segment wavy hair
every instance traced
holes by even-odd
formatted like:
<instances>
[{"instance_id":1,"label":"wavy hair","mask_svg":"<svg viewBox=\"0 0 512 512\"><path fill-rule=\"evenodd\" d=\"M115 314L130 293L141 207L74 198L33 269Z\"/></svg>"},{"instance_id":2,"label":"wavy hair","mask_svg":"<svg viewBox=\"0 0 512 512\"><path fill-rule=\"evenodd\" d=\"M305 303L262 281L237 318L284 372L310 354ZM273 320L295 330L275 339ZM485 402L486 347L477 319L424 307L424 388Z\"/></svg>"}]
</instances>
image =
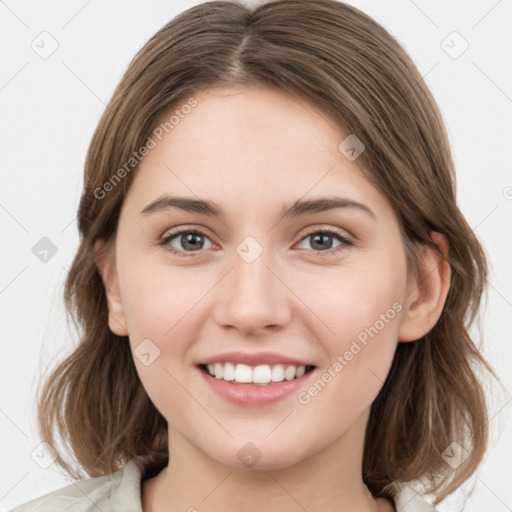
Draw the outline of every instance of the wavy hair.
<instances>
[{"instance_id":1,"label":"wavy hair","mask_svg":"<svg viewBox=\"0 0 512 512\"><path fill-rule=\"evenodd\" d=\"M138 167L126 168L126 163L145 144L163 114L208 87L240 84L270 87L304 99L337 122L341 129L357 135L367 149L356 160L363 173L386 196L398 216L410 268L417 268L419 250L426 245L438 249L431 237L432 230L446 235L450 249L447 258L452 272L451 285L440 320L424 338L411 343L399 343L386 381L372 406L364 445L363 480L375 496L392 497L396 483L426 479L437 504L470 477L481 462L488 443L488 413L483 387L475 372L482 368L494 373L468 332L478 313L488 274L485 252L456 204L454 167L446 130L437 104L410 57L396 39L372 18L352 6L333 0L269 0L253 8L234 1L208 1L184 11L159 30L134 57L113 94L92 137L85 164L84 186L78 211L79 245L65 284L64 296L67 312L78 328L79 344L46 377L37 400L40 437L54 447L60 438L71 458L66 462L60 453L57 463L76 479L84 474L69 461L78 462L90 477L112 473L133 458L147 477L155 474L168 463L167 423L149 398L138 377L127 337L120 337L109 331L107 302L103 282L96 264L98 240L107 252L113 246L122 204ZM443 459L443 451L457 441L470 455L454 470Z\"/></svg>"}]
</instances>

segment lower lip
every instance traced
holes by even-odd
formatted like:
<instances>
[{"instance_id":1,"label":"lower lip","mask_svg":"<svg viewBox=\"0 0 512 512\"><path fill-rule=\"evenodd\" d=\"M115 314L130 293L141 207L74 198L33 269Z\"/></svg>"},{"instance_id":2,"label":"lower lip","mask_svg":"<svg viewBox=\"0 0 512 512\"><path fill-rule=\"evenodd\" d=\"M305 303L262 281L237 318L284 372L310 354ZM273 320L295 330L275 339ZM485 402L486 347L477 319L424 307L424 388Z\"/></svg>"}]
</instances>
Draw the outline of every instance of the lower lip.
<instances>
[{"instance_id":1,"label":"lower lip","mask_svg":"<svg viewBox=\"0 0 512 512\"><path fill-rule=\"evenodd\" d=\"M310 377L314 370L310 371L302 376L289 381L284 381L266 385L258 385L238 384L213 377L201 368L198 368L203 377L213 390L221 396L231 402L241 406L260 406L276 402L298 390Z\"/></svg>"}]
</instances>

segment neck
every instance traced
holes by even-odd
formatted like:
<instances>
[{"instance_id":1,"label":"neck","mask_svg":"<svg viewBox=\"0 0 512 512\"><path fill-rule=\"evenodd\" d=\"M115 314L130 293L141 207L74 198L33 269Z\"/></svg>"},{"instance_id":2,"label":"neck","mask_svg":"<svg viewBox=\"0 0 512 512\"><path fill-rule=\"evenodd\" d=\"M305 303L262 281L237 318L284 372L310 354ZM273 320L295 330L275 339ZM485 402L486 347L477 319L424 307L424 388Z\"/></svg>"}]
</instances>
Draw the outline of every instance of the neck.
<instances>
[{"instance_id":1,"label":"neck","mask_svg":"<svg viewBox=\"0 0 512 512\"><path fill-rule=\"evenodd\" d=\"M263 504L266 512L296 512L299 507L310 512L347 512L355 510L362 512L375 512L394 509L387 500L374 498L362 481L362 458L365 427L368 417L365 413L350 431L320 452L286 466L281 465L270 469L257 469L258 464L250 469L240 469L220 464L192 445L176 431L169 428L169 465L155 477L143 483L143 512L173 512L179 510L193 510L206 507L213 512L220 512L229 509L260 512Z\"/></svg>"}]
</instances>

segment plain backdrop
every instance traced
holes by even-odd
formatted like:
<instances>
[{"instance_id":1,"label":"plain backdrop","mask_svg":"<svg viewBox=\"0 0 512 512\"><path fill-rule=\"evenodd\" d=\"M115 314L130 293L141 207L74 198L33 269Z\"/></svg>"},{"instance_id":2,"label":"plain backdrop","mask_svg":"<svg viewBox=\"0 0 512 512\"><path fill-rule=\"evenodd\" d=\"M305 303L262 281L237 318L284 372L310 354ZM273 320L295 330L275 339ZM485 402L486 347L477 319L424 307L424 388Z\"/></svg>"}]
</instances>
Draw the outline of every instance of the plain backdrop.
<instances>
[{"instance_id":1,"label":"plain backdrop","mask_svg":"<svg viewBox=\"0 0 512 512\"><path fill-rule=\"evenodd\" d=\"M88 144L106 103L134 54L154 33L178 13L200 2L151 0L143 2L112 0L25 1L1 0L0 5L0 105L1 109L0 138L1 177L0 198L0 335L2 355L0 373L0 507L3 511L72 482L53 463L45 469L37 460L39 442L34 401L41 369L65 356L76 342L67 328L62 301L62 286L78 243L76 213L82 185L83 164ZM461 510L464 495L475 488L463 510L503 512L512 510L511 464L512 448L511 402L512 394L512 346L509 323L512 313L512 174L511 170L512 120L512 2L505 0L453 1L429 0L350 0L352 4L376 19L406 47L439 104L449 133L458 174L457 194L460 207L487 251L492 268L487 304L482 316L484 339L480 349L494 366L504 385L488 391L492 409L491 443L484 462L467 484L438 507L441 511ZM50 247L46 262L41 260L37 243Z\"/></svg>"}]
</instances>

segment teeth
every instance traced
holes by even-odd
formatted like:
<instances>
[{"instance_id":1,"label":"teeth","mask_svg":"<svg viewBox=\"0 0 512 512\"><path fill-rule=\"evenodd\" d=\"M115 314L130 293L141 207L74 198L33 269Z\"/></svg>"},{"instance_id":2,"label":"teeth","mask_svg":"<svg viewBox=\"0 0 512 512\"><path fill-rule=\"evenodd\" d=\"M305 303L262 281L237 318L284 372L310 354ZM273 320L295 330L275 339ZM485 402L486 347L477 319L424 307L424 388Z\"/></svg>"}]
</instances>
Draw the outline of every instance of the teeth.
<instances>
[{"instance_id":1,"label":"teeth","mask_svg":"<svg viewBox=\"0 0 512 512\"><path fill-rule=\"evenodd\" d=\"M284 379L289 381L303 376L306 371L306 366L285 365L279 364L271 366L269 365L259 365L254 367L244 364L237 364L236 366L232 363L227 362L225 363L216 363L207 365L207 370L210 375L218 379L240 383L267 384L273 382L282 382Z\"/></svg>"},{"instance_id":2,"label":"teeth","mask_svg":"<svg viewBox=\"0 0 512 512\"><path fill-rule=\"evenodd\" d=\"M231 363L226 363L223 369L222 378L227 381L233 381L235 378L235 366Z\"/></svg>"},{"instance_id":3,"label":"teeth","mask_svg":"<svg viewBox=\"0 0 512 512\"><path fill-rule=\"evenodd\" d=\"M280 382L284 380L284 369L283 365L275 365L272 369L272 381L275 382Z\"/></svg>"},{"instance_id":4,"label":"teeth","mask_svg":"<svg viewBox=\"0 0 512 512\"><path fill-rule=\"evenodd\" d=\"M298 378L304 375L305 373L305 366L299 366L296 371L296 377Z\"/></svg>"},{"instance_id":5,"label":"teeth","mask_svg":"<svg viewBox=\"0 0 512 512\"><path fill-rule=\"evenodd\" d=\"M255 383L267 384L267 383L271 382L272 372L270 366L266 365L258 365L253 370L252 377L252 381Z\"/></svg>"},{"instance_id":6,"label":"teeth","mask_svg":"<svg viewBox=\"0 0 512 512\"><path fill-rule=\"evenodd\" d=\"M294 366L288 366L284 372L284 378L287 380L291 380L295 377L296 369Z\"/></svg>"},{"instance_id":7,"label":"teeth","mask_svg":"<svg viewBox=\"0 0 512 512\"><path fill-rule=\"evenodd\" d=\"M237 364L235 371L235 381L241 383L252 383L252 370L250 366L242 364ZM223 378L222 374L220 378Z\"/></svg>"}]
</instances>

